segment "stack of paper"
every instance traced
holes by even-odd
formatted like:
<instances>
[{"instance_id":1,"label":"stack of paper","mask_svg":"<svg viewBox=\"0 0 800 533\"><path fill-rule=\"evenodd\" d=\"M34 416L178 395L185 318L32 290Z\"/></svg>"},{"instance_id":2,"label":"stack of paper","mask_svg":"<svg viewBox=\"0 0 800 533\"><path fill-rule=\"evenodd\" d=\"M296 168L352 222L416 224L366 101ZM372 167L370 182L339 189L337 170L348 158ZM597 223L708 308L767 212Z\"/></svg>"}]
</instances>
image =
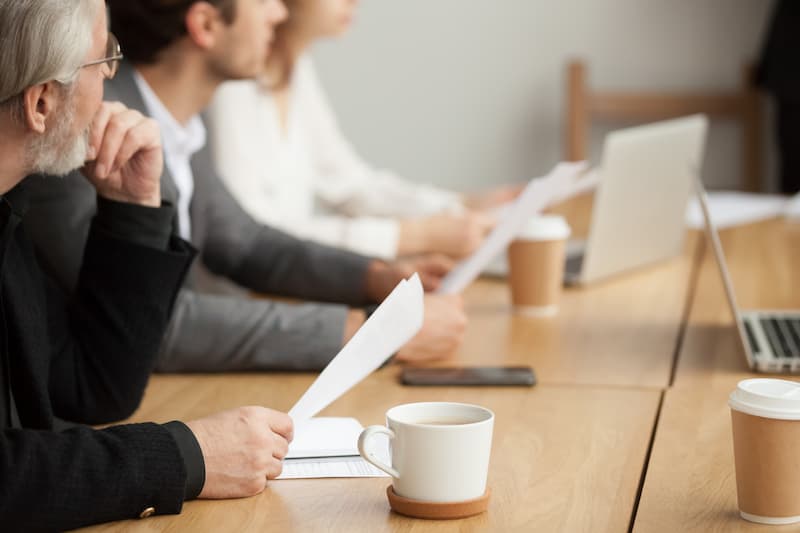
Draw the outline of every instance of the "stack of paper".
<instances>
[{"instance_id":1,"label":"stack of paper","mask_svg":"<svg viewBox=\"0 0 800 533\"><path fill-rule=\"evenodd\" d=\"M360 457L357 447L358 438L363 428L357 420L353 418L318 417L309 419L295 427L295 438L289 448L289 452L284 462L283 472L278 479L362 477L389 477L382 471L377 469ZM376 454L388 464L390 460L387 451Z\"/></svg>"}]
</instances>

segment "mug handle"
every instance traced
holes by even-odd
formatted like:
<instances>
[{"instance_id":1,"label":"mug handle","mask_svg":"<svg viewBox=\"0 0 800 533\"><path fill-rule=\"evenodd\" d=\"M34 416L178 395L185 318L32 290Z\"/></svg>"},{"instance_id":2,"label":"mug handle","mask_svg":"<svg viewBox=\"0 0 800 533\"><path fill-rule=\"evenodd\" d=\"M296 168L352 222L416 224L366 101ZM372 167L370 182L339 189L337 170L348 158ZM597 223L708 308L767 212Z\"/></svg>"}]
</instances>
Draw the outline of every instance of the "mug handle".
<instances>
[{"instance_id":1,"label":"mug handle","mask_svg":"<svg viewBox=\"0 0 800 533\"><path fill-rule=\"evenodd\" d=\"M385 434L391 439L395 439L395 433L390 429L384 426L374 425L364 429L360 435L358 441L358 449L360 454L366 461L395 478L400 478L400 473L392 467L385 464L374 456L375 455L367 451L367 441L377 434Z\"/></svg>"}]
</instances>

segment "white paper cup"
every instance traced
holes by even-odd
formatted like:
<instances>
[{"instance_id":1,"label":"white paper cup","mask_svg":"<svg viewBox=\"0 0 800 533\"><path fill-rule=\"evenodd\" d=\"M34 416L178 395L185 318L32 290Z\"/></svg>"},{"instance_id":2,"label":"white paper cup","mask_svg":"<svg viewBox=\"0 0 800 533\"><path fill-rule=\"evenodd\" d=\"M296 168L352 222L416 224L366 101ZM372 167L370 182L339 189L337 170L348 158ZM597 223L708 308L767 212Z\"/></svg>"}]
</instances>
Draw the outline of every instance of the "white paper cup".
<instances>
[{"instance_id":1,"label":"white paper cup","mask_svg":"<svg viewBox=\"0 0 800 533\"><path fill-rule=\"evenodd\" d=\"M508 248L509 280L512 302L515 312L531 316L551 316L557 314L563 279L566 243L570 233L570 227L562 216L549 215L532 218Z\"/></svg>"},{"instance_id":2,"label":"white paper cup","mask_svg":"<svg viewBox=\"0 0 800 533\"><path fill-rule=\"evenodd\" d=\"M774 525L800 522L800 441L800 383L777 379L758 378L741 381L729 397L729 405L731 409L738 502L741 517L749 521Z\"/></svg>"}]
</instances>

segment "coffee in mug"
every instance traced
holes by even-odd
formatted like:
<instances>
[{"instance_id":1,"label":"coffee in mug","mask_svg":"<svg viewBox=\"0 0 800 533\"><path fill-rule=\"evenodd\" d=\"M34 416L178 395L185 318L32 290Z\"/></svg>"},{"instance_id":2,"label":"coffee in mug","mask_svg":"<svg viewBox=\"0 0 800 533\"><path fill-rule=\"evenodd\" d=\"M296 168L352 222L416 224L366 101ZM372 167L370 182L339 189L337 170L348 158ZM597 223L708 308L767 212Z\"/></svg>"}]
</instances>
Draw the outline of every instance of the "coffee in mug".
<instances>
[{"instance_id":1,"label":"coffee in mug","mask_svg":"<svg viewBox=\"0 0 800 533\"><path fill-rule=\"evenodd\" d=\"M800 383L784 380L760 378L741 381L728 399L731 410L738 504L741 517L749 521L767 524L788 524L800 521L800 497L797 492L800 485L800 462L797 458L800 451Z\"/></svg>"},{"instance_id":2,"label":"coffee in mug","mask_svg":"<svg viewBox=\"0 0 800 533\"><path fill-rule=\"evenodd\" d=\"M386 426L369 426L359 436L358 449L364 459L393 477L393 490L398 496L422 502L439 503L462 502L479 498L485 495L492 438L494 415L490 410L474 405L445 402L424 402L397 406L386 412ZM384 464L370 449L373 437L379 434L387 435L390 439L391 465Z\"/></svg>"},{"instance_id":3,"label":"coffee in mug","mask_svg":"<svg viewBox=\"0 0 800 533\"><path fill-rule=\"evenodd\" d=\"M565 219L560 216L549 215L532 217L508 248L509 278L512 302L515 312L533 316L551 316L557 313L563 278L565 258L566 241L570 234L570 229Z\"/></svg>"}]
</instances>

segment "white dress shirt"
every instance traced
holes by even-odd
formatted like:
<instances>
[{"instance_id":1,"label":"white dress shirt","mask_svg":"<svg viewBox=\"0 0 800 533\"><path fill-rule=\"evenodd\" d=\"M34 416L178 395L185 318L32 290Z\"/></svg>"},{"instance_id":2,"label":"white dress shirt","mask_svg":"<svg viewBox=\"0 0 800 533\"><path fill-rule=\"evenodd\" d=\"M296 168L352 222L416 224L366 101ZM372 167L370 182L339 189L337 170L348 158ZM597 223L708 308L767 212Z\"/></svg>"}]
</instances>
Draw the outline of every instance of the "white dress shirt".
<instances>
[{"instance_id":1,"label":"white dress shirt","mask_svg":"<svg viewBox=\"0 0 800 533\"><path fill-rule=\"evenodd\" d=\"M289 108L285 132L281 129L277 105L268 91L254 80L227 82L218 89L208 113L210 141L218 170L224 182L246 211L257 220L284 230L296 236L382 258L396 258L399 236L398 218L423 216L444 210L461 210L460 198L457 194L426 185L412 183L387 172L374 170L361 160L342 134L318 81L310 57L302 57L297 63L289 92Z\"/></svg>"},{"instance_id":2,"label":"white dress shirt","mask_svg":"<svg viewBox=\"0 0 800 533\"><path fill-rule=\"evenodd\" d=\"M146 81L139 73L135 71L134 79L142 96L150 117L157 121L160 126L165 157L165 163L178 189L178 203L177 207L179 231L180 236L187 241L191 241L191 227L190 208L194 187L194 180L190 162L193 155L203 148L206 142L206 130L199 116L192 117L185 126L181 125L164 105Z\"/></svg>"}]
</instances>

